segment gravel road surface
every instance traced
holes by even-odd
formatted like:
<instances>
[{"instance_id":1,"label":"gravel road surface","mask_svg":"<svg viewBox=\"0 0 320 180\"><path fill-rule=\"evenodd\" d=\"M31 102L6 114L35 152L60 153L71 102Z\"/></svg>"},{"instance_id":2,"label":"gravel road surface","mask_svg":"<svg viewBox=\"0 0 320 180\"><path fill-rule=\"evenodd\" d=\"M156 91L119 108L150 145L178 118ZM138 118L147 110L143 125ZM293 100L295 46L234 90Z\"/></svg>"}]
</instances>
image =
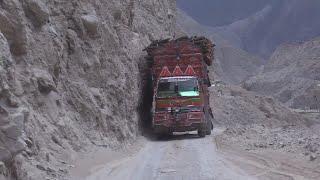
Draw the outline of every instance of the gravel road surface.
<instances>
[{"instance_id":1,"label":"gravel road surface","mask_svg":"<svg viewBox=\"0 0 320 180\"><path fill-rule=\"evenodd\" d=\"M147 141L136 153L125 155L120 152L114 152L113 157L104 164L99 163L99 165L84 169L77 167L74 170L72 175L74 179L97 180L151 180L209 180L245 180L256 179L249 176L239 168L235 166L217 153L217 151L214 140L214 134L220 133L218 129L212 135L205 138L198 138L197 134L179 135L175 136L168 139L156 141ZM88 171L88 173L84 173L84 171Z\"/></svg>"}]
</instances>

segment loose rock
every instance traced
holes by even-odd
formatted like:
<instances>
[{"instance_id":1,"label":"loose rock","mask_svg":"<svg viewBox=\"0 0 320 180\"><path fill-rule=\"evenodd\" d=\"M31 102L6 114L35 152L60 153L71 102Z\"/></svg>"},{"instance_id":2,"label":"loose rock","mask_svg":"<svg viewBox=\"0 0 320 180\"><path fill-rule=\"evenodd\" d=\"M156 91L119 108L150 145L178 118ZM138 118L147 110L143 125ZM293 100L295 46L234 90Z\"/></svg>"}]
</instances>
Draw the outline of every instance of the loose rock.
<instances>
[{"instance_id":1,"label":"loose rock","mask_svg":"<svg viewBox=\"0 0 320 180\"><path fill-rule=\"evenodd\" d=\"M318 158L314 155L310 155L310 159L309 157L310 161L314 161Z\"/></svg>"},{"instance_id":2,"label":"loose rock","mask_svg":"<svg viewBox=\"0 0 320 180\"><path fill-rule=\"evenodd\" d=\"M98 19L95 15L85 15L81 17L84 27L85 25L86 30L89 35L93 36L97 35L98 31L99 20Z\"/></svg>"}]
</instances>

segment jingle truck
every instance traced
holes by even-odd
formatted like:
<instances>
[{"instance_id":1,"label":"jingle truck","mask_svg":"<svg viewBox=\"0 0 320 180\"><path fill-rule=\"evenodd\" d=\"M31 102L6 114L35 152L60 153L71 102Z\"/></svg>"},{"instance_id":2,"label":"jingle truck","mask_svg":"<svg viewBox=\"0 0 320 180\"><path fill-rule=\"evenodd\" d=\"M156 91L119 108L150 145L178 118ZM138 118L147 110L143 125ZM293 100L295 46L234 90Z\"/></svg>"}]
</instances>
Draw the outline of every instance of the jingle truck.
<instances>
[{"instance_id":1,"label":"jingle truck","mask_svg":"<svg viewBox=\"0 0 320 180\"><path fill-rule=\"evenodd\" d=\"M153 87L152 123L153 131L159 136L172 134L174 132L181 132L196 131L201 138L211 134L213 126L212 121L213 117L209 101L209 94L208 87L211 85L208 73L208 67L212 65L214 54L214 44L208 39L204 37L182 37L182 38L171 40L170 39L155 41L150 44L146 49L151 70Z\"/></svg>"}]
</instances>

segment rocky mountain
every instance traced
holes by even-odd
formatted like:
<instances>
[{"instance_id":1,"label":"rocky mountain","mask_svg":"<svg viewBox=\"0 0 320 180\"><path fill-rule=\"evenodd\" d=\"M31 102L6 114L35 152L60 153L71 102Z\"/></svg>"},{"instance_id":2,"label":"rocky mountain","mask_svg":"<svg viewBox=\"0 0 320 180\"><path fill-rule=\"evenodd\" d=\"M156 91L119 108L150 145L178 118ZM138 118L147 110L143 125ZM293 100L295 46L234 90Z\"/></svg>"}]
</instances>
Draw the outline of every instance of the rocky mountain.
<instances>
[{"instance_id":1,"label":"rocky mountain","mask_svg":"<svg viewBox=\"0 0 320 180\"><path fill-rule=\"evenodd\" d=\"M216 27L228 25L236 21L244 19L259 11L269 4L275 4L278 0L258 0L260 1L252 0L240 0L242 1L234 0L203 0L199 1L187 0L177 0L177 4L179 8L186 12L198 22L202 24L207 26Z\"/></svg>"},{"instance_id":2,"label":"rocky mountain","mask_svg":"<svg viewBox=\"0 0 320 180\"><path fill-rule=\"evenodd\" d=\"M267 57L281 44L287 42L298 42L308 40L315 37L320 35L319 31L320 27L319 21L317 20L320 14L318 10L320 7L320 2L316 0L301 1L297 0L287 0L277 6L273 6L269 14L265 16L265 18L255 25L253 23L253 27L251 31L247 31L245 35L242 35L245 49L250 52L262 55L263 57Z\"/></svg>"},{"instance_id":3,"label":"rocky mountain","mask_svg":"<svg viewBox=\"0 0 320 180\"><path fill-rule=\"evenodd\" d=\"M241 82L254 75L258 72L259 68L263 63L262 59L256 56L250 54L236 46L234 42L218 33L216 29L206 26L201 25L196 21L181 10L178 10L178 14L177 21L178 27L184 31L189 35L204 35L210 38L217 45L215 49L215 59L214 63L212 67L213 76L215 80L222 80L226 82L234 84L238 84Z\"/></svg>"},{"instance_id":4,"label":"rocky mountain","mask_svg":"<svg viewBox=\"0 0 320 180\"><path fill-rule=\"evenodd\" d=\"M225 38L230 40L239 47L250 53L258 55L266 59L268 59L273 52L280 44L288 42L297 42L309 40L320 35L320 24L318 20L319 15L320 1L316 0L300 1L302 0L288 0L266 1L258 1L252 2L251 0L237 1L233 1L229 0L225 1L219 0L195 2L197 1L182 1L178 1L178 6L191 16L196 18L201 23L215 28L217 33ZM200 19L206 19L201 21Z\"/></svg>"},{"instance_id":5,"label":"rocky mountain","mask_svg":"<svg viewBox=\"0 0 320 180\"><path fill-rule=\"evenodd\" d=\"M288 106L298 109L320 109L320 38L316 38L312 40L302 43L296 43L284 44L277 48L277 49L272 56L261 72L244 83L244 87L249 90L258 92L265 95L269 95L275 97Z\"/></svg>"},{"instance_id":6,"label":"rocky mountain","mask_svg":"<svg viewBox=\"0 0 320 180\"><path fill-rule=\"evenodd\" d=\"M319 38L303 43L303 41L312 37L319 35L320 24L316 19L320 15L317 10L320 6L319 1L296 1L298 0L288 1L285 0L276 2L272 1L268 3L254 4L250 7L256 11L242 19L237 19L233 18L233 22L227 25L213 27L201 25L191 18L188 13L195 17L200 17L201 13L196 10L204 3L196 2L186 3L178 0L178 6L187 11L178 16L180 25L190 33L204 33L211 37L218 43L215 66L216 76L227 82L238 83L253 75L261 70L259 74L253 77L245 83L246 89L259 92L265 95L270 95L275 97L287 105L294 108L307 108L317 109L320 103L318 95L319 71L318 48ZM249 53L259 54L260 56L267 57L271 54L271 58L266 58L265 62L267 63L262 69L258 69L263 63ZM216 6L227 9L234 7L227 1ZM213 8L214 3L221 1L217 0L207 4L207 8ZM245 17L236 11L237 17ZM250 5L247 1L243 1L244 5ZM212 17L212 21L219 22L219 21ZM258 7L263 7L259 10L258 11ZM193 9L190 7L194 5ZM275 50L278 45L280 46Z\"/></svg>"},{"instance_id":7,"label":"rocky mountain","mask_svg":"<svg viewBox=\"0 0 320 180\"><path fill-rule=\"evenodd\" d=\"M246 49L247 45L245 41L250 37L250 34L254 28L258 26L260 22L264 20L269 14L272 10L272 7L269 5L252 15L247 18L242 19L225 26L216 27L212 28L214 32L218 34L222 37L230 42L235 46L241 49Z\"/></svg>"},{"instance_id":8,"label":"rocky mountain","mask_svg":"<svg viewBox=\"0 0 320 180\"><path fill-rule=\"evenodd\" d=\"M142 50L151 40L173 36L175 29L175 1L167 0L162 1L152 0L132 1L134 0L82 1L56 0L52 1L44 0L0 0L0 7L0 179L36 180L43 179L63 179L68 173L72 159L77 152L84 151L91 147L113 147L135 138L138 133L140 121L138 112L141 90L141 70L144 66L144 56Z\"/></svg>"}]
</instances>

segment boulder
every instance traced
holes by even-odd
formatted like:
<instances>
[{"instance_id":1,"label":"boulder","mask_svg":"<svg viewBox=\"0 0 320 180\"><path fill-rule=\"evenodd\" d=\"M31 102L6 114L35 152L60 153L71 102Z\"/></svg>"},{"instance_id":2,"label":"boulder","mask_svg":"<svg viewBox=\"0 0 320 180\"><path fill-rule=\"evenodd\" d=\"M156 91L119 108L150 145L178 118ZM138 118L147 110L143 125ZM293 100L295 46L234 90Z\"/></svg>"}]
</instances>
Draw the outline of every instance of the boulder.
<instances>
[{"instance_id":1,"label":"boulder","mask_svg":"<svg viewBox=\"0 0 320 180\"><path fill-rule=\"evenodd\" d=\"M52 91L56 91L56 89L53 83L48 79L41 77L37 79L38 87L38 88L41 93L48 94Z\"/></svg>"},{"instance_id":2,"label":"boulder","mask_svg":"<svg viewBox=\"0 0 320 180\"><path fill-rule=\"evenodd\" d=\"M85 15L81 17L82 21L83 24L86 29L87 33L92 36L98 35L96 34L98 33L99 19L96 17L98 16L92 15Z\"/></svg>"},{"instance_id":3,"label":"boulder","mask_svg":"<svg viewBox=\"0 0 320 180\"><path fill-rule=\"evenodd\" d=\"M313 154L309 156L309 160L311 161L315 161L317 158L318 157Z\"/></svg>"},{"instance_id":4,"label":"boulder","mask_svg":"<svg viewBox=\"0 0 320 180\"><path fill-rule=\"evenodd\" d=\"M33 69L36 82L37 82L37 86L39 91L44 94L48 94L52 91L57 91L52 77L49 73L43 70L37 69Z\"/></svg>"},{"instance_id":5,"label":"boulder","mask_svg":"<svg viewBox=\"0 0 320 180\"><path fill-rule=\"evenodd\" d=\"M49 12L47 7L46 6L42 1L38 0L25 0L24 3L24 10L26 14L35 26L40 27L49 21Z\"/></svg>"},{"instance_id":6,"label":"boulder","mask_svg":"<svg viewBox=\"0 0 320 180\"><path fill-rule=\"evenodd\" d=\"M77 34L74 30L70 29L68 29L67 32L67 36L66 40L68 45L68 53L71 54L75 53L76 47L77 49L77 45L76 42L77 44L76 38L77 40Z\"/></svg>"}]
</instances>

